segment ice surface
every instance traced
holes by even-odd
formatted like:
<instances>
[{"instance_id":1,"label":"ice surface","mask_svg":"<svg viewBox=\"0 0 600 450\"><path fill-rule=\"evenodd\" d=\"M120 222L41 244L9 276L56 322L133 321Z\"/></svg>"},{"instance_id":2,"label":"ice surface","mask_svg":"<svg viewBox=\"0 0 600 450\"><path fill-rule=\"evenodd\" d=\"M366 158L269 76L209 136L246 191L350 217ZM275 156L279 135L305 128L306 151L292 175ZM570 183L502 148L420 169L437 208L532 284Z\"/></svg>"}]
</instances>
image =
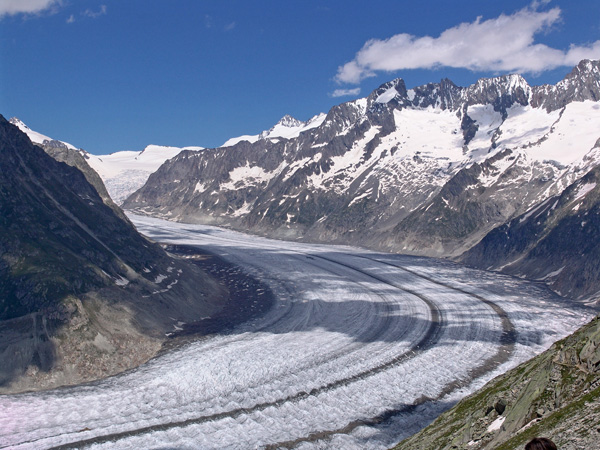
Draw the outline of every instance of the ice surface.
<instances>
[{"instance_id":1,"label":"ice surface","mask_svg":"<svg viewBox=\"0 0 600 450\"><path fill-rule=\"evenodd\" d=\"M0 446L33 450L72 443L78 447L133 449L146 448L252 448L298 440L298 448L384 449L430 422L439 413L493 377L547 348L550 344L583 324L592 315L532 284L495 274L473 270L443 261L370 252L356 248L281 242L205 226L173 223L151 218L130 216L139 230L152 238L171 243L200 246L226 258L267 283L276 296L276 304L267 314L245 323L228 333L215 335L166 354L130 372L97 383L52 391L0 397ZM516 340L508 353L501 352L502 322L492 304L504 310L516 329ZM356 421L372 419L388 411L397 412L379 425L361 425ZM491 365L484 376L471 380L471 370L487 362ZM424 396L436 399L414 408L404 409ZM325 433L317 442L306 439L316 431ZM496 364L489 363L500 354L508 355ZM458 387L444 394L444 389L458 381ZM349 432L337 431L354 423Z\"/></svg>"},{"instance_id":2,"label":"ice surface","mask_svg":"<svg viewBox=\"0 0 600 450\"><path fill-rule=\"evenodd\" d=\"M86 154L88 164L100 175L112 199L117 203L121 203L129 195L144 185L150 175L154 172L166 161L179 154L184 148L150 145L142 151L121 151L106 155L98 155ZM186 147L187 150L200 151L203 147Z\"/></svg>"}]
</instances>

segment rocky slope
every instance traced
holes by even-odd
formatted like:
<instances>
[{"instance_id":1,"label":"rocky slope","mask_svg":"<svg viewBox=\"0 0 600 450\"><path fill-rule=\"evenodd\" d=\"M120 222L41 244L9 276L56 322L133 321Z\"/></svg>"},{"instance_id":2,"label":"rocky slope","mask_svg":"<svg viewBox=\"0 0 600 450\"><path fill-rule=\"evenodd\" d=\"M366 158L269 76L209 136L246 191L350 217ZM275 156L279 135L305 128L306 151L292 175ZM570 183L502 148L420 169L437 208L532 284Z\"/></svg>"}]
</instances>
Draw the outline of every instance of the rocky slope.
<instances>
[{"instance_id":1,"label":"rocky slope","mask_svg":"<svg viewBox=\"0 0 600 450\"><path fill-rule=\"evenodd\" d=\"M461 261L474 266L495 270L521 277L543 281L560 294L572 298L588 298L600 291L600 199L600 165L596 167L569 186L559 195L553 196L512 220L490 232L475 246L459 258Z\"/></svg>"},{"instance_id":2,"label":"rocky slope","mask_svg":"<svg viewBox=\"0 0 600 450\"><path fill-rule=\"evenodd\" d=\"M108 204L78 169L56 160L31 143L27 136L0 116L0 392L12 392L74 383L106 376L137 365L154 355L178 322L190 322L218 311L225 292L210 278L195 267L169 256L157 245L144 238Z\"/></svg>"},{"instance_id":3,"label":"rocky slope","mask_svg":"<svg viewBox=\"0 0 600 450\"><path fill-rule=\"evenodd\" d=\"M103 198L109 197L118 204L133 192L143 186L149 175L167 160L175 156L184 149L194 151L202 149L202 147L188 147L184 148L150 145L141 151L120 151L105 155L94 155L65 142L56 140L33 130L18 118L14 117L8 121L16 126L28 136L33 143L39 145L55 158L68 164L73 165L83 171L90 183L95 186ZM104 183L97 183L100 179Z\"/></svg>"},{"instance_id":4,"label":"rocky slope","mask_svg":"<svg viewBox=\"0 0 600 450\"><path fill-rule=\"evenodd\" d=\"M505 450L522 449L528 441L537 436L550 437L560 450L597 449L600 437L600 318L597 318L570 336L556 343L544 353L493 380L476 393L464 399L420 432L400 443L395 450L441 450L450 449L479 450L488 449Z\"/></svg>"},{"instance_id":5,"label":"rocky slope","mask_svg":"<svg viewBox=\"0 0 600 450\"><path fill-rule=\"evenodd\" d=\"M491 230L557 194L590 170L599 161L594 146L600 135L600 62L583 60L564 80L553 86L529 86L521 76L511 75L481 80L469 87L457 87L449 79L408 90L400 78L378 88L370 96L333 107L319 125L299 132L297 136L241 141L231 146L196 152L181 152L152 174L145 185L123 203L127 209L177 220L218 224L274 237L357 244L398 252L438 256L457 256L475 244Z\"/></svg>"},{"instance_id":6,"label":"rocky slope","mask_svg":"<svg viewBox=\"0 0 600 450\"><path fill-rule=\"evenodd\" d=\"M99 174L90 166L81 150L77 150L60 141L53 140L49 141L47 140L42 144L36 144L40 147L55 160L65 163L76 168L83 173L88 183L92 185L106 205L110 207L114 212L124 220L127 220L122 210L114 203Z\"/></svg>"}]
</instances>

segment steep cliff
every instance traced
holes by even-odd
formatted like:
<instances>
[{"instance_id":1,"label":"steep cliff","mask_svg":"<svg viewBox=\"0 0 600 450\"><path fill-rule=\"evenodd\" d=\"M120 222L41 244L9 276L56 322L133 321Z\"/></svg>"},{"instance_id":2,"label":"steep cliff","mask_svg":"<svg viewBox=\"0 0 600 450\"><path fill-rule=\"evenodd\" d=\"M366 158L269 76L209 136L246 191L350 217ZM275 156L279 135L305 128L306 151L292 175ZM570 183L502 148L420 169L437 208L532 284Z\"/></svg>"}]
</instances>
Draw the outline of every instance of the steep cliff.
<instances>
[{"instance_id":1,"label":"steep cliff","mask_svg":"<svg viewBox=\"0 0 600 450\"><path fill-rule=\"evenodd\" d=\"M193 266L170 257L156 244L139 235L132 225L103 200L81 171L54 159L29 141L28 137L0 116L0 392L6 392L55 386L103 377L137 365L156 353L177 321L189 322L217 311L224 293L212 279Z\"/></svg>"}]
</instances>

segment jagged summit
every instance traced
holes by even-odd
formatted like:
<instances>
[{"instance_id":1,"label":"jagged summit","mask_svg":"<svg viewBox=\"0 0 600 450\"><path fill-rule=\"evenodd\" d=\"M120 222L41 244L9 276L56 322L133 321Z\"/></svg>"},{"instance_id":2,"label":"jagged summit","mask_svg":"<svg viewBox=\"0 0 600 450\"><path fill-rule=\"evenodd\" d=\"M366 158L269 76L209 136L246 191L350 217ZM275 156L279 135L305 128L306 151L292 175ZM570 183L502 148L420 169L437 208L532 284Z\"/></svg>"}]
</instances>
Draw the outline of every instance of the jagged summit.
<instances>
[{"instance_id":1,"label":"jagged summit","mask_svg":"<svg viewBox=\"0 0 600 450\"><path fill-rule=\"evenodd\" d=\"M264 139L274 137L283 137L290 131L295 132L297 128L302 128L305 124L305 123L289 115L285 115L271 128L260 133L259 135L259 139Z\"/></svg>"},{"instance_id":2,"label":"jagged summit","mask_svg":"<svg viewBox=\"0 0 600 450\"><path fill-rule=\"evenodd\" d=\"M404 80L399 78L383 84L375 90L367 99L368 104L392 102L394 107L405 107L420 108L435 107L441 109L459 110L466 105L492 104L497 111L502 111L516 103L524 106L543 107L549 112L559 109L574 101L578 102L587 100L596 101L600 100L600 60L583 60L568 74L555 85L532 86L519 74L511 74L488 78L482 78L470 86L461 87L446 78L437 83L431 83L407 89Z\"/></svg>"},{"instance_id":3,"label":"jagged summit","mask_svg":"<svg viewBox=\"0 0 600 450\"><path fill-rule=\"evenodd\" d=\"M325 118L325 114L318 114L307 121L303 122L289 115L286 115L279 120L275 125L268 130L266 130L257 135L244 135L230 139L224 143L222 147L226 147L233 146L243 141L254 143L260 140L271 139L277 139L281 138L290 139L298 137L300 133L319 126Z\"/></svg>"},{"instance_id":4,"label":"jagged summit","mask_svg":"<svg viewBox=\"0 0 600 450\"><path fill-rule=\"evenodd\" d=\"M300 126L305 125L305 123L289 115L284 115L286 116L282 117L276 125L279 125L289 127L296 127Z\"/></svg>"}]
</instances>

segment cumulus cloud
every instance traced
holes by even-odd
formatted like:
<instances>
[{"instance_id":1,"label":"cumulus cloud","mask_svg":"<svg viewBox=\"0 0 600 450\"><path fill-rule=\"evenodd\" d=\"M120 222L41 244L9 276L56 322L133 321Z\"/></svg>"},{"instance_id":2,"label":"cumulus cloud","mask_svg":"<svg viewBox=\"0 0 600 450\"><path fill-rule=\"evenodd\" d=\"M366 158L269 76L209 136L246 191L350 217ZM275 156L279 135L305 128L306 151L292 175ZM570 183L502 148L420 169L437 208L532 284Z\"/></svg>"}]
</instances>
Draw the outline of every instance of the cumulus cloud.
<instances>
[{"instance_id":1,"label":"cumulus cloud","mask_svg":"<svg viewBox=\"0 0 600 450\"><path fill-rule=\"evenodd\" d=\"M60 6L62 0L0 0L0 18L8 15L23 14L37 14L51 9L56 6Z\"/></svg>"},{"instance_id":2,"label":"cumulus cloud","mask_svg":"<svg viewBox=\"0 0 600 450\"><path fill-rule=\"evenodd\" d=\"M406 69L430 69L440 67L464 68L475 71L538 73L562 66L576 65L581 59L600 59L600 40L588 45L573 45L566 51L535 42L535 35L547 31L561 20L561 10L557 7L540 12L538 8L546 4L547 0L534 1L531 6L509 15L503 14L496 18L485 20L479 17L473 22L460 24L444 31L437 37L425 36L419 37L405 33L396 35L384 40L373 39L366 42L351 61L339 67L335 78L337 82L356 84L380 71L388 72Z\"/></svg>"},{"instance_id":3,"label":"cumulus cloud","mask_svg":"<svg viewBox=\"0 0 600 450\"><path fill-rule=\"evenodd\" d=\"M359 94L361 90L360 88L354 88L352 89L338 89L334 90L330 95L329 93L330 96L336 98L336 97L351 96L355 96Z\"/></svg>"}]
</instances>

